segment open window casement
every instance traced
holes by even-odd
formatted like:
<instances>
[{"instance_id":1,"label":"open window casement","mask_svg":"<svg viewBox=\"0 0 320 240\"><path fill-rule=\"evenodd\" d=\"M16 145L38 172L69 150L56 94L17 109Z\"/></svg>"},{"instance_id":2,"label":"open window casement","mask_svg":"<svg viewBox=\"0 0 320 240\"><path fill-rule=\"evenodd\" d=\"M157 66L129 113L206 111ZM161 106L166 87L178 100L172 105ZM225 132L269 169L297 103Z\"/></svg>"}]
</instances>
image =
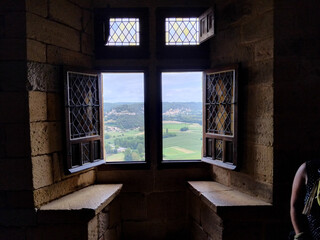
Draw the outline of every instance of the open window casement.
<instances>
[{"instance_id":1,"label":"open window casement","mask_svg":"<svg viewBox=\"0 0 320 240\"><path fill-rule=\"evenodd\" d=\"M100 165L105 163L103 156L103 115L102 108L103 106L101 86L101 78L99 74L83 73L79 72L67 71L65 80L65 106L66 128L66 164L68 172L72 173Z\"/></svg>"},{"instance_id":2,"label":"open window casement","mask_svg":"<svg viewBox=\"0 0 320 240\"><path fill-rule=\"evenodd\" d=\"M234 170L237 166L237 149L238 115L238 90L237 67L228 68L213 70L209 70L204 73L203 80L203 154L202 161L221 166L225 168Z\"/></svg>"},{"instance_id":3,"label":"open window casement","mask_svg":"<svg viewBox=\"0 0 320 240\"><path fill-rule=\"evenodd\" d=\"M213 8L210 8L202 14L199 18L199 42L201 43L205 41L214 36L214 15Z\"/></svg>"}]
</instances>

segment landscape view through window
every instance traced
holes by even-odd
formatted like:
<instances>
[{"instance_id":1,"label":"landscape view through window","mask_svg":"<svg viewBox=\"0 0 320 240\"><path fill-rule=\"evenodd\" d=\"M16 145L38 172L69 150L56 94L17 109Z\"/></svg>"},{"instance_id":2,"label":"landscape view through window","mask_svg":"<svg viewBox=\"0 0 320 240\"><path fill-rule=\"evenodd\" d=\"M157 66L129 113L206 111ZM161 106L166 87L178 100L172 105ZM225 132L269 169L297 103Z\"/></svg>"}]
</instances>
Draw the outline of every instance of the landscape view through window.
<instances>
[{"instance_id":1,"label":"landscape view through window","mask_svg":"<svg viewBox=\"0 0 320 240\"><path fill-rule=\"evenodd\" d=\"M104 123L104 137L105 157L107 162L139 161L145 161L145 140L144 117L144 73L103 73L102 77L103 81ZM162 131L163 147L163 160L199 160L201 157L202 135L202 72L164 72L162 75L162 111L163 127Z\"/></svg>"},{"instance_id":2,"label":"landscape view through window","mask_svg":"<svg viewBox=\"0 0 320 240\"><path fill-rule=\"evenodd\" d=\"M105 156L107 162L132 161L145 161L145 145L144 122L144 73L105 73L102 75L103 81L103 99L104 109L103 113L104 123L104 134Z\"/></svg>"},{"instance_id":3,"label":"landscape view through window","mask_svg":"<svg viewBox=\"0 0 320 240\"><path fill-rule=\"evenodd\" d=\"M162 129L163 151L163 160L197 160L201 159L202 139L202 72L162 72Z\"/></svg>"}]
</instances>

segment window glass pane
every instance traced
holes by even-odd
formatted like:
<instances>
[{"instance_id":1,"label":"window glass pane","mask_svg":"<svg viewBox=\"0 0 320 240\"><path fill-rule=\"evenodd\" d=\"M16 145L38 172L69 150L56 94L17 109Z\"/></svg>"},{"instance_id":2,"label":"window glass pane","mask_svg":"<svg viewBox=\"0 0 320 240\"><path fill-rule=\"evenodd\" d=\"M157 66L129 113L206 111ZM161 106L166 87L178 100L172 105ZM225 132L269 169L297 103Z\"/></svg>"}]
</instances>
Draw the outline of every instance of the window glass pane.
<instances>
[{"instance_id":1,"label":"window glass pane","mask_svg":"<svg viewBox=\"0 0 320 240\"><path fill-rule=\"evenodd\" d=\"M140 44L140 28L139 19L137 18L110 18L109 21L109 36L108 41L106 45L109 46L139 46Z\"/></svg>"},{"instance_id":2,"label":"window glass pane","mask_svg":"<svg viewBox=\"0 0 320 240\"><path fill-rule=\"evenodd\" d=\"M199 45L199 22L198 18L166 18L165 21L165 39L166 45Z\"/></svg>"},{"instance_id":3,"label":"window glass pane","mask_svg":"<svg viewBox=\"0 0 320 240\"><path fill-rule=\"evenodd\" d=\"M132 161L145 161L145 143L144 120L144 73L103 73L103 90L104 112L104 134L105 154L107 162Z\"/></svg>"},{"instance_id":4,"label":"window glass pane","mask_svg":"<svg viewBox=\"0 0 320 240\"><path fill-rule=\"evenodd\" d=\"M206 90L206 105L207 125L206 132L210 133L233 136L234 130L234 71L230 71L226 72L222 72L214 74L208 74L206 81L207 85Z\"/></svg>"},{"instance_id":5,"label":"window glass pane","mask_svg":"<svg viewBox=\"0 0 320 240\"><path fill-rule=\"evenodd\" d=\"M163 120L162 125L163 160L197 160L201 159L202 138L202 72L164 72L162 75L162 116Z\"/></svg>"}]
</instances>

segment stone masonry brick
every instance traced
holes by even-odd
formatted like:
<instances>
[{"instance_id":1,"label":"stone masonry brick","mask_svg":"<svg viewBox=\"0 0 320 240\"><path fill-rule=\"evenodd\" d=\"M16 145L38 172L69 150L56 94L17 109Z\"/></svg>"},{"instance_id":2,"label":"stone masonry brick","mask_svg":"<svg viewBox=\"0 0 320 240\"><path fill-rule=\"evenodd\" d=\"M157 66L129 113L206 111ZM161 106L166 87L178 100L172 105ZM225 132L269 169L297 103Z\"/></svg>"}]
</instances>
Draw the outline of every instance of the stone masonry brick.
<instances>
[{"instance_id":1,"label":"stone masonry brick","mask_svg":"<svg viewBox=\"0 0 320 240\"><path fill-rule=\"evenodd\" d=\"M42 155L40 156L32 157L32 163L33 181L33 185L34 189L37 189L42 187L47 186L53 183L53 174L52 157L49 155Z\"/></svg>"},{"instance_id":2,"label":"stone masonry brick","mask_svg":"<svg viewBox=\"0 0 320 240\"><path fill-rule=\"evenodd\" d=\"M38 207L44 204L56 199L65 195L73 192L83 187L89 186L95 182L95 172L96 171L92 170L87 172L72 176L54 184L38 189L34 191L34 202L36 207Z\"/></svg>"},{"instance_id":3,"label":"stone masonry brick","mask_svg":"<svg viewBox=\"0 0 320 240\"><path fill-rule=\"evenodd\" d=\"M32 39L27 39L27 60L39 62L46 62L46 45L37 41L31 40Z\"/></svg>"},{"instance_id":4,"label":"stone masonry brick","mask_svg":"<svg viewBox=\"0 0 320 240\"><path fill-rule=\"evenodd\" d=\"M106 211L105 210L101 211L98 215L98 235L99 237L103 236L107 229L108 229L109 223L109 211Z\"/></svg>"},{"instance_id":5,"label":"stone masonry brick","mask_svg":"<svg viewBox=\"0 0 320 240\"><path fill-rule=\"evenodd\" d=\"M93 17L93 13L91 11L85 10L83 8L82 19L82 26L83 32L88 34L91 35L92 35L94 31L93 28L94 30Z\"/></svg>"},{"instance_id":6,"label":"stone masonry brick","mask_svg":"<svg viewBox=\"0 0 320 240\"><path fill-rule=\"evenodd\" d=\"M62 153L53 153L53 159L52 157L53 163L53 178L54 182L56 182L61 181L63 174L64 176L63 172Z\"/></svg>"},{"instance_id":7,"label":"stone masonry brick","mask_svg":"<svg viewBox=\"0 0 320 240\"><path fill-rule=\"evenodd\" d=\"M189 227L190 233L192 237L191 239L196 240L208 240L208 236L207 234L199 224L198 222L191 221L190 224L191 226Z\"/></svg>"},{"instance_id":8,"label":"stone masonry brick","mask_svg":"<svg viewBox=\"0 0 320 240\"><path fill-rule=\"evenodd\" d=\"M146 198L144 194L138 193L121 193L120 197L121 203L121 213L122 219L127 220L142 220L147 219L147 215Z\"/></svg>"},{"instance_id":9,"label":"stone masonry brick","mask_svg":"<svg viewBox=\"0 0 320 240\"><path fill-rule=\"evenodd\" d=\"M98 238L98 218L96 215L88 224L88 240L97 240Z\"/></svg>"},{"instance_id":10,"label":"stone masonry brick","mask_svg":"<svg viewBox=\"0 0 320 240\"><path fill-rule=\"evenodd\" d=\"M70 0L70 2L72 2L77 5L83 8L85 8L89 9L93 7L93 0Z\"/></svg>"},{"instance_id":11,"label":"stone masonry brick","mask_svg":"<svg viewBox=\"0 0 320 240\"><path fill-rule=\"evenodd\" d=\"M80 33L77 31L71 28L59 23L45 19L39 16L33 14L27 13L26 19L27 23L27 36L28 38L40 41L44 43L50 44L76 51L80 51Z\"/></svg>"},{"instance_id":12,"label":"stone masonry brick","mask_svg":"<svg viewBox=\"0 0 320 240\"><path fill-rule=\"evenodd\" d=\"M262 39L268 38L273 36L273 11L269 11L251 18L251 21L247 21L246 23L242 25L241 34L241 42L247 44L245 43L250 43L254 42L259 41Z\"/></svg>"},{"instance_id":13,"label":"stone masonry brick","mask_svg":"<svg viewBox=\"0 0 320 240\"><path fill-rule=\"evenodd\" d=\"M272 183L273 179L273 164L269 163L272 162L273 156L273 149L274 148L265 146L257 145L249 145L251 146L249 151L248 152L248 161L253 163L253 165L251 171L253 171L255 178L259 181L270 183Z\"/></svg>"},{"instance_id":14,"label":"stone masonry brick","mask_svg":"<svg viewBox=\"0 0 320 240\"><path fill-rule=\"evenodd\" d=\"M52 153L56 151L60 151L62 148L62 140L61 123L53 122L37 122L33 123L30 123L30 127L31 147L31 152L33 156L44 154Z\"/></svg>"},{"instance_id":15,"label":"stone masonry brick","mask_svg":"<svg viewBox=\"0 0 320 240\"><path fill-rule=\"evenodd\" d=\"M271 115L264 115L263 117L255 118L257 119L252 119L248 120L246 126L248 135L247 137L247 141L251 143L259 144L269 146L273 146L273 119Z\"/></svg>"},{"instance_id":16,"label":"stone masonry brick","mask_svg":"<svg viewBox=\"0 0 320 240\"><path fill-rule=\"evenodd\" d=\"M108 171L107 175L105 171L98 171L97 174L98 182L120 182L124 184L123 188L121 192L124 193L131 192L135 193L139 192L143 193L152 191L153 183L153 175L151 171L145 170L124 170L122 171Z\"/></svg>"},{"instance_id":17,"label":"stone masonry brick","mask_svg":"<svg viewBox=\"0 0 320 240\"><path fill-rule=\"evenodd\" d=\"M254 49L255 54L254 57L255 61L260 61L264 60L273 59L274 45L274 40L273 38L269 38L255 44Z\"/></svg>"},{"instance_id":18,"label":"stone masonry brick","mask_svg":"<svg viewBox=\"0 0 320 240\"><path fill-rule=\"evenodd\" d=\"M91 55L93 55L93 49L94 43L93 36L88 34L82 33L81 36L81 51L86 54Z\"/></svg>"},{"instance_id":19,"label":"stone masonry brick","mask_svg":"<svg viewBox=\"0 0 320 240\"><path fill-rule=\"evenodd\" d=\"M248 87L248 91L247 93L248 97L247 101L248 115L258 117L262 115L271 114L273 113L273 88L271 85L265 84L259 84L261 85L256 85Z\"/></svg>"},{"instance_id":20,"label":"stone masonry brick","mask_svg":"<svg viewBox=\"0 0 320 240\"><path fill-rule=\"evenodd\" d=\"M92 65L92 59L90 56L82 54L76 51L71 51L64 48L61 48L54 46L49 45L47 51L47 59L48 63L55 64L64 64L72 66L76 66L89 67Z\"/></svg>"},{"instance_id":21,"label":"stone masonry brick","mask_svg":"<svg viewBox=\"0 0 320 240\"><path fill-rule=\"evenodd\" d=\"M50 0L49 3L49 13L51 18L59 22L61 22L74 28L78 30L81 30L81 23L82 13L81 8L76 5L72 4L71 2L63 0ZM60 10L63 9L63 11Z\"/></svg>"},{"instance_id":22,"label":"stone masonry brick","mask_svg":"<svg viewBox=\"0 0 320 240\"><path fill-rule=\"evenodd\" d=\"M109 223L108 228L111 229L117 228L120 226L121 228L121 223L122 219L121 215L122 207L120 200L121 199L117 196L109 205Z\"/></svg>"},{"instance_id":23,"label":"stone masonry brick","mask_svg":"<svg viewBox=\"0 0 320 240\"><path fill-rule=\"evenodd\" d=\"M47 96L45 92L33 91L29 91L29 108L30 122L41 121L45 121L47 118Z\"/></svg>"},{"instance_id":24,"label":"stone masonry brick","mask_svg":"<svg viewBox=\"0 0 320 240\"><path fill-rule=\"evenodd\" d=\"M26 10L29 12L39 15L43 17L47 17L48 15L48 9L47 0L26 0Z\"/></svg>"},{"instance_id":25,"label":"stone masonry brick","mask_svg":"<svg viewBox=\"0 0 320 240\"><path fill-rule=\"evenodd\" d=\"M48 120L51 121L57 121L62 119L62 111L63 109L61 104L62 100L62 98L61 94L55 93L48 93L47 96L47 108Z\"/></svg>"},{"instance_id":26,"label":"stone masonry brick","mask_svg":"<svg viewBox=\"0 0 320 240\"><path fill-rule=\"evenodd\" d=\"M188 209L187 207L188 214L196 223L200 224L200 220L201 214L200 216L201 202L200 197L195 195L195 194L190 191L188 191Z\"/></svg>"},{"instance_id":27,"label":"stone masonry brick","mask_svg":"<svg viewBox=\"0 0 320 240\"><path fill-rule=\"evenodd\" d=\"M39 91L43 91L58 92L62 90L62 82L60 78L60 69L59 67L54 65L46 64L35 62L28 62L27 65L27 73L28 83L27 85L29 90Z\"/></svg>"},{"instance_id":28,"label":"stone masonry brick","mask_svg":"<svg viewBox=\"0 0 320 240\"><path fill-rule=\"evenodd\" d=\"M222 229L223 231L222 223L222 219L212 210L207 206L204 204L202 204L201 209L201 225L204 231L214 239L222 239Z\"/></svg>"}]
</instances>

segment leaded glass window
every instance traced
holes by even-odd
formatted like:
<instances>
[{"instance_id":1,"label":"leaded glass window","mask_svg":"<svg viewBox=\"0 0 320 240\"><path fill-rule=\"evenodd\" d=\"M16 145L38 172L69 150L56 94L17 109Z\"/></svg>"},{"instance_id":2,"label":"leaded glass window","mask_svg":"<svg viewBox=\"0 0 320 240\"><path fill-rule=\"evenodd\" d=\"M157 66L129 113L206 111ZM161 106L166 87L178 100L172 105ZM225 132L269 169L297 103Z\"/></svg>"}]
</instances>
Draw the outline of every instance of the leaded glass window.
<instances>
[{"instance_id":1,"label":"leaded glass window","mask_svg":"<svg viewBox=\"0 0 320 240\"><path fill-rule=\"evenodd\" d=\"M165 41L166 45L199 45L199 22L198 18L176 18L172 17L170 18L166 18L165 21Z\"/></svg>"},{"instance_id":2,"label":"leaded glass window","mask_svg":"<svg viewBox=\"0 0 320 240\"><path fill-rule=\"evenodd\" d=\"M139 46L140 44L140 29L139 18L110 18L109 21L109 37L106 46Z\"/></svg>"},{"instance_id":3,"label":"leaded glass window","mask_svg":"<svg viewBox=\"0 0 320 240\"><path fill-rule=\"evenodd\" d=\"M204 118L203 142L204 146L203 151L203 160L225 166L230 169L235 169L237 162L237 111L238 107L237 98L237 67L219 71L207 71L205 75L203 84L204 92L204 113L203 120Z\"/></svg>"},{"instance_id":4,"label":"leaded glass window","mask_svg":"<svg viewBox=\"0 0 320 240\"><path fill-rule=\"evenodd\" d=\"M68 83L69 87L68 88L68 103L70 111L70 138L74 139L88 136L99 135L99 126L100 122L99 109L100 108L99 101L98 82L95 75L86 75L74 73L69 73Z\"/></svg>"},{"instance_id":5,"label":"leaded glass window","mask_svg":"<svg viewBox=\"0 0 320 240\"><path fill-rule=\"evenodd\" d=\"M103 151L101 151L103 144L102 117L102 101L100 77L96 74L88 74L73 72L67 72L67 76L65 84L65 98L66 120L67 150L67 168L70 173L76 172L85 169L104 163L103 156Z\"/></svg>"},{"instance_id":6,"label":"leaded glass window","mask_svg":"<svg viewBox=\"0 0 320 240\"><path fill-rule=\"evenodd\" d=\"M223 72L207 76L206 100L207 122L207 127L206 132L212 133L232 136L234 131L233 128L234 110L233 112L234 102L234 72L230 71L231 72Z\"/></svg>"}]
</instances>

